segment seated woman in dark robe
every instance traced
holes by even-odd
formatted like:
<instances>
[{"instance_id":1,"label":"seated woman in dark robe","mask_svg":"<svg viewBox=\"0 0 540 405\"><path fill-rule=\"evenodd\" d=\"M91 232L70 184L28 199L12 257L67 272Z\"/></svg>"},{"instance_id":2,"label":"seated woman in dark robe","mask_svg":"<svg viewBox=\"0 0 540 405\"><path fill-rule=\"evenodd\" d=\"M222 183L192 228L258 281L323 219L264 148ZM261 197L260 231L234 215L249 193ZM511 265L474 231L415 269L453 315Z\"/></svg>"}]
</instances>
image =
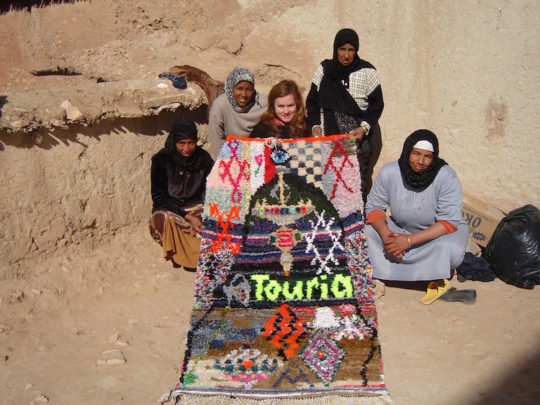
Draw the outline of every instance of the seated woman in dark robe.
<instances>
[{"instance_id":1,"label":"seated woman in dark robe","mask_svg":"<svg viewBox=\"0 0 540 405\"><path fill-rule=\"evenodd\" d=\"M154 239L162 245L165 259L173 262L174 267L182 266L186 269L194 269L197 265L200 246L200 235L203 225L201 217L206 186L206 179L214 163L208 152L197 145L197 128L194 122L190 119L182 117L176 121L171 129L164 148L152 157L151 176L151 193L153 202L152 215L150 222L150 231Z\"/></svg>"},{"instance_id":2,"label":"seated woman in dark robe","mask_svg":"<svg viewBox=\"0 0 540 405\"><path fill-rule=\"evenodd\" d=\"M306 126L305 127L306 112L300 91L296 83L291 80L282 80L271 88L268 97L268 105L267 109L263 114L259 123L254 127L250 137L253 138L266 138L271 137L284 139L297 138L301 138L305 136Z\"/></svg>"}]
</instances>

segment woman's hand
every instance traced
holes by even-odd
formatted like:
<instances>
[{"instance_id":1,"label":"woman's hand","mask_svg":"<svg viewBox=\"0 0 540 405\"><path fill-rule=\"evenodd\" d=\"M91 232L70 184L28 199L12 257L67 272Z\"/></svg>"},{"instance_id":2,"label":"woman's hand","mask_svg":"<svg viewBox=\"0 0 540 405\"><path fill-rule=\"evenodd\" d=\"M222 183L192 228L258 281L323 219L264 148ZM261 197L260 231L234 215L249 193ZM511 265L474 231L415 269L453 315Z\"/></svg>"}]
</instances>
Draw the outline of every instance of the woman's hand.
<instances>
[{"instance_id":1,"label":"woman's hand","mask_svg":"<svg viewBox=\"0 0 540 405\"><path fill-rule=\"evenodd\" d=\"M365 135L366 133L365 129L363 127L359 127L349 133L358 141L361 141Z\"/></svg>"},{"instance_id":2,"label":"woman's hand","mask_svg":"<svg viewBox=\"0 0 540 405\"><path fill-rule=\"evenodd\" d=\"M383 241L386 250L389 254L398 258L398 259L402 259L406 252L410 247L410 236L404 234L394 233L390 233Z\"/></svg>"},{"instance_id":3,"label":"woman's hand","mask_svg":"<svg viewBox=\"0 0 540 405\"><path fill-rule=\"evenodd\" d=\"M187 213L184 217L185 220L189 222L192 227L197 233L201 233L203 228L203 224L201 218L197 216L190 213Z\"/></svg>"}]
</instances>

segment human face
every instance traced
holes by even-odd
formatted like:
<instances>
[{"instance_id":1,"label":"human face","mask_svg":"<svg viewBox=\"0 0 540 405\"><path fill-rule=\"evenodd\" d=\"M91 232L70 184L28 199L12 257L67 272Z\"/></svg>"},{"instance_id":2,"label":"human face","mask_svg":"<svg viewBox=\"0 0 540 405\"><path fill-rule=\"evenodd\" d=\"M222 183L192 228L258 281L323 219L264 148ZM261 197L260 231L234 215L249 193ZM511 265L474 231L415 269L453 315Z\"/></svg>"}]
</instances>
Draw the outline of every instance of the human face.
<instances>
[{"instance_id":1,"label":"human face","mask_svg":"<svg viewBox=\"0 0 540 405\"><path fill-rule=\"evenodd\" d=\"M338 60L340 64L346 67L350 65L354 59L355 53L356 55L356 50L351 44L347 43L338 48L337 51Z\"/></svg>"},{"instance_id":2,"label":"human face","mask_svg":"<svg viewBox=\"0 0 540 405\"><path fill-rule=\"evenodd\" d=\"M281 120L283 123L287 123L291 122L295 115L297 110L297 107L294 98L292 94L288 94L288 95L281 97L276 98L274 102L274 108L277 118Z\"/></svg>"},{"instance_id":3,"label":"human face","mask_svg":"<svg viewBox=\"0 0 540 405\"><path fill-rule=\"evenodd\" d=\"M186 158L188 158L192 156L196 149L197 145L195 141L191 139L181 139L183 140L179 140L176 144L176 148L179 154Z\"/></svg>"},{"instance_id":4,"label":"human face","mask_svg":"<svg viewBox=\"0 0 540 405\"><path fill-rule=\"evenodd\" d=\"M239 107L243 108L247 106L253 97L254 89L252 83L246 81L242 81L234 86L233 91L233 96L235 100Z\"/></svg>"},{"instance_id":5,"label":"human face","mask_svg":"<svg viewBox=\"0 0 540 405\"><path fill-rule=\"evenodd\" d=\"M409 159L409 165L412 170L416 173L423 173L429 168L433 161L433 152L426 150L418 148L413 148L410 154Z\"/></svg>"}]
</instances>

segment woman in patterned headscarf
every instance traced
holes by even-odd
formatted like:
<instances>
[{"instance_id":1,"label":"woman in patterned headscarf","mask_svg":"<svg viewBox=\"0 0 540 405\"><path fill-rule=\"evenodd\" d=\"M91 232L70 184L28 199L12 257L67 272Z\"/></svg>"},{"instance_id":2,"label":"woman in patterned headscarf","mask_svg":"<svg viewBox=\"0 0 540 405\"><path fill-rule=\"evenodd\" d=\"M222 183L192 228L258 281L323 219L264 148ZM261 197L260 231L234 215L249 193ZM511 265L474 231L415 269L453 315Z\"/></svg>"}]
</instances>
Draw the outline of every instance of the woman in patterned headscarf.
<instances>
[{"instance_id":1,"label":"woman in patterned headscarf","mask_svg":"<svg viewBox=\"0 0 540 405\"><path fill-rule=\"evenodd\" d=\"M196 267L199 254L200 243L202 205L206 188L206 179L214 163L209 154L197 145L198 130L195 123L190 119L182 117L175 122L171 129L164 148L152 157L151 176L151 192L153 204L150 231L155 240L162 245L165 259L172 260L174 267L183 266L186 270Z\"/></svg>"},{"instance_id":2,"label":"woman in patterned headscarf","mask_svg":"<svg viewBox=\"0 0 540 405\"><path fill-rule=\"evenodd\" d=\"M255 83L253 74L247 69L242 67L235 67L229 74L226 81L223 94L217 97L212 105L210 112L208 130L208 139L210 143L209 152L215 160L220 150L227 135L245 136L249 136L253 128L260 120L261 116L266 108L266 102L255 89Z\"/></svg>"},{"instance_id":3,"label":"woman in patterned headscarf","mask_svg":"<svg viewBox=\"0 0 540 405\"><path fill-rule=\"evenodd\" d=\"M377 71L373 65L358 57L359 41L357 33L351 29L342 29L335 35L333 54L333 58L325 60L319 65L314 74L310 91L306 99L307 119L307 129L315 136L351 133L357 140L358 155L362 185L362 191L364 202L371 187L373 168L376 163L382 147L381 135L377 123L382 113L384 106L382 91Z\"/></svg>"},{"instance_id":4,"label":"woman in patterned headscarf","mask_svg":"<svg viewBox=\"0 0 540 405\"><path fill-rule=\"evenodd\" d=\"M448 288L451 269L456 267L462 262L469 233L468 227L462 216L463 201L460 182L455 172L443 159L439 158L439 146L437 138L433 132L424 129L413 132L405 141L402 152L398 161L388 163L382 167L368 196L366 210L367 215L366 232L369 254L373 269L373 277L384 280L415 281L430 281L425 296L421 299L421 304L430 304L444 294ZM389 208L392 216L387 216L385 212Z\"/></svg>"}]
</instances>

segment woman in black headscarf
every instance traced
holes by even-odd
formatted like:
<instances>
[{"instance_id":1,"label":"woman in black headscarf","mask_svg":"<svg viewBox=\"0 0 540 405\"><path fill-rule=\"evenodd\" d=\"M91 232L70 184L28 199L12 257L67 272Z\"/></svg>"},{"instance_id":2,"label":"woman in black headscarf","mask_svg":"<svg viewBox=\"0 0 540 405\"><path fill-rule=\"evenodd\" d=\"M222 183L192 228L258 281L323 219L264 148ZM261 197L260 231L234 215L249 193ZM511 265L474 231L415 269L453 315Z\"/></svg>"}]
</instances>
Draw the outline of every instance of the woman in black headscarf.
<instances>
[{"instance_id":1,"label":"woman in black headscarf","mask_svg":"<svg viewBox=\"0 0 540 405\"><path fill-rule=\"evenodd\" d=\"M307 130L312 132L313 136L340 134L349 133L356 137L364 202L371 187L373 168L376 163L382 147L381 135L377 124L384 107L382 91L377 71L373 65L358 57L359 41L357 33L351 29L342 29L336 35L334 42L333 59L324 60L318 67L313 76L311 88L306 100L307 118Z\"/></svg>"},{"instance_id":2,"label":"woman in black headscarf","mask_svg":"<svg viewBox=\"0 0 540 405\"><path fill-rule=\"evenodd\" d=\"M206 179L214 163L208 152L197 145L198 132L195 123L190 119L182 117L173 124L164 147L152 157L151 176L151 193L153 202L152 215L150 222L150 231L155 240L162 244L165 260L172 260L174 267L183 266L188 269L196 267L199 253L202 224L201 216L206 186Z\"/></svg>"},{"instance_id":3,"label":"woman in black headscarf","mask_svg":"<svg viewBox=\"0 0 540 405\"><path fill-rule=\"evenodd\" d=\"M422 129L414 132L406 139L399 160L385 164L381 169L369 194L366 207L367 219L366 233L370 258L372 265L374 278L386 280L413 281L429 281L426 294L421 300L421 304L430 304L444 294L448 288L452 268L456 268L463 261L469 230L462 216L463 201L460 182L455 172L439 155L439 146L437 138L433 132ZM385 214L388 208L391 213L390 217Z\"/></svg>"}]
</instances>

